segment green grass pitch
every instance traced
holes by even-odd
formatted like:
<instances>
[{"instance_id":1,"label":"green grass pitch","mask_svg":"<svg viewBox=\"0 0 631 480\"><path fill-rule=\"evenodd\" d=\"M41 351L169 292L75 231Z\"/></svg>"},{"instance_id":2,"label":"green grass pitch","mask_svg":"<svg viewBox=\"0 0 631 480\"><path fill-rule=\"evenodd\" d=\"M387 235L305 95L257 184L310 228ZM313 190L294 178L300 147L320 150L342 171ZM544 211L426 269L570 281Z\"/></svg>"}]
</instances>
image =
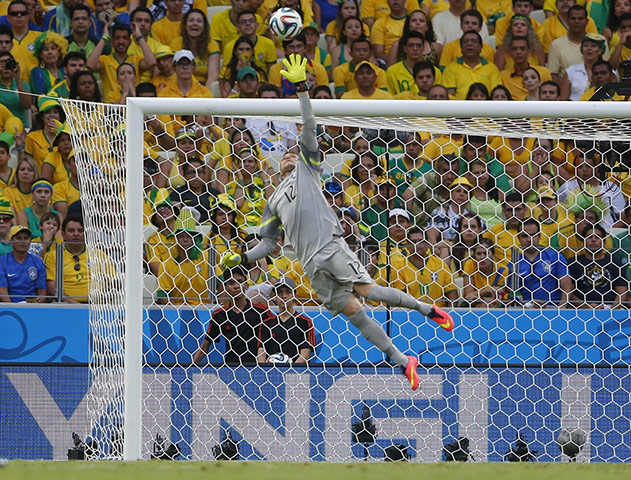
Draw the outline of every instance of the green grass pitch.
<instances>
[{"instance_id":1,"label":"green grass pitch","mask_svg":"<svg viewBox=\"0 0 631 480\"><path fill-rule=\"evenodd\" d=\"M12 461L5 467L0 469L0 479L21 480L202 480L370 480L531 480L610 480L631 478L631 465L624 464L512 463L400 463L396 464L382 463L353 463L349 464L317 462L309 463L235 462L167 462L163 461L127 462L88 462Z\"/></svg>"}]
</instances>

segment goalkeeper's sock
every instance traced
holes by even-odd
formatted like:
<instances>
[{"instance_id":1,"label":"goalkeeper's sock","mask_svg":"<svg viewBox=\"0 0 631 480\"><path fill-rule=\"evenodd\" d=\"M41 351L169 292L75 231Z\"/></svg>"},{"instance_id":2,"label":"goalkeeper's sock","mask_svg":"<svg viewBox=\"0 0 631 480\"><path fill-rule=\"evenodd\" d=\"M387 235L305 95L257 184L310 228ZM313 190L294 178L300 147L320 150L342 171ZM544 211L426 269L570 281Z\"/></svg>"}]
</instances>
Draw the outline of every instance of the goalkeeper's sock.
<instances>
[{"instance_id":1,"label":"goalkeeper's sock","mask_svg":"<svg viewBox=\"0 0 631 480\"><path fill-rule=\"evenodd\" d=\"M347 317L349 321L358 328L362 336L378 348L399 366L405 367L408 362L408 358L393 345L392 341L380 325L373 319L369 317L363 309Z\"/></svg>"},{"instance_id":2,"label":"goalkeeper's sock","mask_svg":"<svg viewBox=\"0 0 631 480\"><path fill-rule=\"evenodd\" d=\"M420 302L410 295L397 289L393 288L374 285L365 299L372 301L382 302L394 307L401 307L418 311L426 316L431 312L432 306L422 302Z\"/></svg>"}]
</instances>

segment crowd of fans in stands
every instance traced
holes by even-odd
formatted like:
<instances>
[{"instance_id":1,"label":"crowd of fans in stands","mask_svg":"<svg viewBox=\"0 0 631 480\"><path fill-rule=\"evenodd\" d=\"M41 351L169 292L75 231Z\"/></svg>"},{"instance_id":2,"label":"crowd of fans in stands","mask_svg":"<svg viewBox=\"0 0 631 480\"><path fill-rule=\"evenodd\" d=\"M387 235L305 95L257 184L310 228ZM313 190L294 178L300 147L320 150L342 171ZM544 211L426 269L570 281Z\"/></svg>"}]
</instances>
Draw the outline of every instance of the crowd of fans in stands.
<instances>
[{"instance_id":1,"label":"crowd of fans in stands","mask_svg":"<svg viewBox=\"0 0 631 480\"><path fill-rule=\"evenodd\" d=\"M129 96L196 98L221 97L277 99L295 97L295 88L280 74L284 55L306 55L312 98L440 100L588 100L600 86L618 79L618 65L631 58L631 2L627 0L544 0L432 0L361 0L230 0L229 7L209 17L203 0L61 0L17 0L0 2L0 131L0 278L0 301L86 300L91 267L86 254L80 203L81 192L71 131L59 98L124 105ZM323 172L323 191L342 222L347 240L369 265L373 278L440 305L490 306L517 303L536 306L618 307L627 301L631 181L609 174L604 156L591 145L573 140L374 131L318 126L322 154L348 153L340 172ZM145 222L156 227L146 242L146 270L158 279L158 303L194 305L212 300L208 285L218 258L229 249L240 250L257 242L256 232L264 207L280 178L267 157L299 150L299 126L283 120L155 116L145 117ZM269 297L274 282L284 274L294 279L297 299L312 299L313 294L301 267L283 247L274 257L250 266L250 297ZM282 42L274 38L266 24L277 7L290 7L302 14L304 26L300 35ZM542 24L530 15L535 8L546 11ZM112 267L104 256L98 264L106 271ZM61 267L64 283L56 281Z\"/></svg>"}]
</instances>

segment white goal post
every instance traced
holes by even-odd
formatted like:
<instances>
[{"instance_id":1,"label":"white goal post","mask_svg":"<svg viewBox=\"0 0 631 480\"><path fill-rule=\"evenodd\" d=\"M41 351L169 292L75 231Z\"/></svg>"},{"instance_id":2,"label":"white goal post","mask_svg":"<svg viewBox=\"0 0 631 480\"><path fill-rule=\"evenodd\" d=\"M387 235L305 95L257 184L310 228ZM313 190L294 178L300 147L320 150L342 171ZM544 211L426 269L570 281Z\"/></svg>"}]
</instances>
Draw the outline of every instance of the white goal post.
<instances>
[{"instance_id":1,"label":"white goal post","mask_svg":"<svg viewBox=\"0 0 631 480\"><path fill-rule=\"evenodd\" d=\"M468 119L460 125L463 133L489 135L500 132L504 135L522 131L522 135L536 136L538 131L527 128L513 119L578 119L577 124L562 132L546 129L539 131L548 138L567 138L572 135L582 138L628 141L631 136L631 104L622 102L563 102L445 101L317 100L312 103L316 119L330 125L343 125L351 122L355 125L390 128L395 130L448 132L454 129L444 123L445 118ZM297 100L272 101L264 99L213 99L127 98L126 125L127 162L126 171L126 238L124 373L124 441L123 456L125 460L136 460L142 458L142 386L143 302L141 285L143 281L143 120L145 115L184 115L241 116L289 117L299 120L299 104Z\"/></svg>"}]
</instances>

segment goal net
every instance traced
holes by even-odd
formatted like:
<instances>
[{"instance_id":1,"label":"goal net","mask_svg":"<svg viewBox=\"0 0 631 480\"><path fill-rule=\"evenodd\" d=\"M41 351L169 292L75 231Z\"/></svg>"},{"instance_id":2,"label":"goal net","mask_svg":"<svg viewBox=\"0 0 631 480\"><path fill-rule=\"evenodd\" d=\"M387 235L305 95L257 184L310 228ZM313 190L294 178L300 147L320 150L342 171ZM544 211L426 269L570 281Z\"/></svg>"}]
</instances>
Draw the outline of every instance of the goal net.
<instances>
[{"instance_id":1,"label":"goal net","mask_svg":"<svg viewBox=\"0 0 631 480\"><path fill-rule=\"evenodd\" d=\"M345 240L377 284L395 287L451 312L457 326L448 333L418 313L364 302L365 307L403 353L419 356L421 387L413 393L401 371L342 316L332 316L318 299L291 246L282 239L273 255L246 267L244 279L238 270L223 271L218 260L227 251L242 252L257 244L263 208L282 178L281 160L285 152L298 151L301 123L297 101L133 98L125 107L63 101L75 151L92 276L90 293L91 381L87 434L94 439L93 458L151 458L316 461L448 460L631 461L631 421L628 289L630 135L627 103L527 102L313 101L320 147L322 190L341 222Z\"/></svg>"}]
</instances>

